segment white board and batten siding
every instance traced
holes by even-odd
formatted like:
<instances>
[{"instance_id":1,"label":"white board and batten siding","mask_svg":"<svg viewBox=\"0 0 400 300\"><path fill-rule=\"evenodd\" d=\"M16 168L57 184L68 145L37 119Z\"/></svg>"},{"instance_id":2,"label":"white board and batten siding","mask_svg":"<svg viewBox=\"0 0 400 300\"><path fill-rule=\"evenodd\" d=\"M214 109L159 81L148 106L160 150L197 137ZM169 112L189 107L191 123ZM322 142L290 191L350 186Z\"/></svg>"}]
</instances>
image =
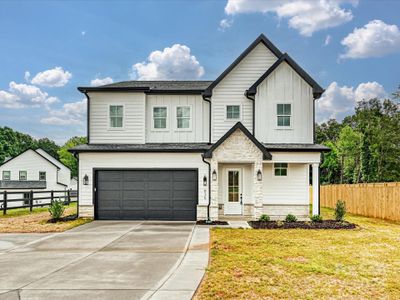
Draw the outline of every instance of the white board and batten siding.
<instances>
[{"instance_id":1,"label":"white board and batten siding","mask_svg":"<svg viewBox=\"0 0 400 300\"><path fill-rule=\"evenodd\" d=\"M200 142L209 142L209 103L203 100L201 95L160 95L146 95L146 143L160 143L169 142L176 143L187 142L191 143ZM165 129L157 130L153 128L153 107L157 106L167 107L167 128ZM178 106L190 106L190 119L191 125L189 129L178 129L176 111Z\"/></svg>"},{"instance_id":2,"label":"white board and batten siding","mask_svg":"<svg viewBox=\"0 0 400 300\"><path fill-rule=\"evenodd\" d=\"M89 94L90 100L90 139L89 143L94 144L138 144L145 143L145 94L141 92L92 92ZM123 129L110 128L109 113L109 105L124 105Z\"/></svg>"},{"instance_id":3,"label":"white board and batten siding","mask_svg":"<svg viewBox=\"0 0 400 300\"><path fill-rule=\"evenodd\" d=\"M282 62L258 87L255 99L255 124L256 128L255 133L256 137L260 142L269 143L313 143L313 98L312 87L293 69L286 63L286 62ZM277 127L277 104L291 104L291 124L290 128Z\"/></svg>"},{"instance_id":4,"label":"white board and batten siding","mask_svg":"<svg viewBox=\"0 0 400 300\"><path fill-rule=\"evenodd\" d=\"M258 80L261 76L278 58L263 44L259 43L250 53L223 78L213 90L213 94L211 99L212 103L212 142L216 142L221 137L238 121L241 121L248 130L252 132L253 122L252 123L253 114L252 101L245 97L244 93L254 82ZM241 105L241 116L240 120L226 120L226 105Z\"/></svg>"},{"instance_id":5,"label":"white board and batten siding","mask_svg":"<svg viewBox=\"0 0 400 300\"><path fill-rule=\"evenodd\" d=\"M79 173L81 177L88 175L89 181L89 185L83 185L80 179L79 186L80 205L93 205L93 169L111 168L122 169L152 169L156 168L165 169L198 169L198 190L199 204L206 205L207 203L208 188L203 186L203 176L208 177L208 166L203 162L199 153L79 153Z\"/></svg>"}]
</instances>

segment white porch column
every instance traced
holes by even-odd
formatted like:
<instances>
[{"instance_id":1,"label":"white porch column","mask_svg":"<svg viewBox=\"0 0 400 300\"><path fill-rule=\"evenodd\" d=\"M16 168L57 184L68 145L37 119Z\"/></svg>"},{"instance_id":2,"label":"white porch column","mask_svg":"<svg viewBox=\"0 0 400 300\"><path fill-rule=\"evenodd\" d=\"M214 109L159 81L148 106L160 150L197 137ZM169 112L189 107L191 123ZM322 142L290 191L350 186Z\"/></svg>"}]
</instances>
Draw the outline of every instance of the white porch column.
<instances>
[{"instance_id":1,"label":"white porch column","mask_svg":"<svg viewBox=\"0 0 400 300\"><path fill-rule=\"evenodd\" d=\"M219 188L218 183L220 179L221 174L219 174L218 167L218 163L217 159L213 158L211 160L211 176L210 181L211 187L211 191L210 212L210 219L213 220L218 220L218 198ZM216 175L216 180L213 180L213 175L214 171L216 172L217 176Z\"/></svg>"},{"instance_id":2,"label":"white porch column","mask_svg":"<svg viewBox=\"0 0 400 300\"><path fill-rule=\"evenodd\" d=\"M318 215L319 213L319 164L317 163L313 163L312 166L312 190L313 194L312 201L313 206L312 207L312 215Z\"/></svg>"},{"instance_id":3,"label":"white porch column","mask_svg":"<svg viewBox=\"0 0 400 300\"><path fill-rule=\"evenodd\" d=\"M254 216L257 220L262 214L263 210L263 186L262 179L260 182L257 177L258 177L257 174L259 170L263 173L263 167L262 160L260 157L260 160L255 161L253 169L253 188L254 208Z\"/></svg>"}]
</instances>

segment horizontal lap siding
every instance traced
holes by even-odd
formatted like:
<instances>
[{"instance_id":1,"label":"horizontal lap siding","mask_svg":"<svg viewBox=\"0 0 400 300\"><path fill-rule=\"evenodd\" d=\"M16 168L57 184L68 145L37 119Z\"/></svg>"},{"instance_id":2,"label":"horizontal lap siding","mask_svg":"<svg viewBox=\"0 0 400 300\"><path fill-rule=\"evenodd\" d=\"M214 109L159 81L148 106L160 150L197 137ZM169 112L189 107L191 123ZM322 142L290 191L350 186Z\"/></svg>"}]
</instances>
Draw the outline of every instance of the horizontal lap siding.
<instances>
[{"instance_id":1,"label":"horizontal lap siding","mask_svg":"<svg viewBox=\"0 0 400 300\"><path fill-rule=\"evenodd\" d=\"M145 94L132 92L122 93L109 93L106 92L102 93L90 93L90 143L119 143L123 144L132 143L144 143L145 139L144 133L145 119ZM124 105L124 128L121 130L110 130L109 125L109 105L120 105L118 104Z\"/></svg>"},{"instance_id":2,"label":"horizontal lap siding","mask_svg":"<svg viewBox=\"0 0 400 300\"><path fill-rule=\"evenodd\" d=\"M248 99L244 96L245 91L277 60L276 56L267 48L261 42L214 88L212 99L212 137L213 143L222 137L238 120L226 120L226 105L241 105L241 122L252 132L252 101Z\"/></svg>"},{"instance_id":3,"label":"horizontal lap siding","mask_svg":"<svg viewBox=\"0 0 400 300\"><path fill-rule=\"evenodd\" d=\"M270 204L281 204L285 205L292 204L307 205L309 202L309 164L289 164L288 175L287 177L277 177L273 175L273 164L264 164L263 171L263 204L267 205Z\"/></svg>"}]
</instances>

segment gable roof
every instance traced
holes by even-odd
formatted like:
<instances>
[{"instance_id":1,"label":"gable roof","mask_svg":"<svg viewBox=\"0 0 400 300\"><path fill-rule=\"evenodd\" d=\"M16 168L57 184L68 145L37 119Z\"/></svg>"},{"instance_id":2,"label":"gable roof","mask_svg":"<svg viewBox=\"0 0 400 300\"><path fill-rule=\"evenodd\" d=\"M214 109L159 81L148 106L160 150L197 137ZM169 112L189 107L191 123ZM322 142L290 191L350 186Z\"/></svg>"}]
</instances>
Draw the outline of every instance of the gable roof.
<instances>
[{"instance_id":1,"label":"gable roof","mask_svg":"<svg viewBox=\"0 0 400 300\"><path fill-rule=\"evenodd\" d=\"M262 144L255 138L241 122L237 122L231 129L214 144L212 146L209 150L204 153L204 158L211 158L212 156L213 151L216 149L226 140L238 129L242 131L260 150L263 154L263 159L266 160L271 160L272 156Z\"/></svg>"},{"instance_id":2,"label":"gable roof","mask_svg":"<svg viewBox=\"0 0 400 300\"><path fill-rule=\"evenodd\" d=\"M138 80L134 81L124 81L100 86L96 87L78 87L78 90L82 92L99 91L142 91L146 93L192 93L201 94L213 81L202 80L182 81L173 80L155 81L145 81Z\"/></svg>"},{"instance_id":3,"label":"gable roof","mask_svg":"<svg viewBox=\"0 0 400 300\"><path fill-rule=\"evenodd\" d=\"M16 158L20 156L29 151L32 151L39 156L47 161L51 164L55 166L58 170L61 168L44 156L42 155L38 152L31 148L28 148L28 149L6 161L1 164L0 163L0 167L5 165L7 164Z\"/></svg>"},{"instance_id":4,"label":"gable roof","mask_svg":"<svg viewBox=\"0 0 400 300\"><path fill-rule=\"evenodd\" d=\"M281 51L263 34L259 34L261 35L248 47L241 54L218 78L211 83L203 93L203 97L208 97L212 96L212 91L215 86L230 72L260 43L262 43L278 58L282 55Z\"/></svg>"},{"instance_id":5,"label":"gable roof","mask_svg":"<svg viewBox=\"0 0 400 300\"><path fill-rule=\"evenodd\" d=\"M314 99L318 99L325 90L309 75L286 53L283 53L279 58L253 85L245 92L247 97L253 96L257 93L257 89L258 85L262 83L282 62L286 62L291 67L313 88Z\"/></svg>"}]
</instances>

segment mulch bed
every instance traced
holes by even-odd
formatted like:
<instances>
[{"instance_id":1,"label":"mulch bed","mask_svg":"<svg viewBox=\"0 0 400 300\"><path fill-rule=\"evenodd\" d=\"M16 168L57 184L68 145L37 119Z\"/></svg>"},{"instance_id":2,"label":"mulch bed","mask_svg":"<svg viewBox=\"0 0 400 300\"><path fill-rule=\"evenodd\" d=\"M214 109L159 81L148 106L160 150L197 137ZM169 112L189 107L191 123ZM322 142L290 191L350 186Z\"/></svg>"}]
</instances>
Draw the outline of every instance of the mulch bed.
<instances>
[{"instance_id":1,"label":"mulch bed","mask_svg":"<svg viewBox=\"0 0 400 300\"><path fill-rule=\"evenodd\" d=\"M228 222L224 221L219 221L215 220L215 221L208 222L205 220L200 220L195 223L198 225L229 225Z\"/></svg>"},{"instance_id":2,"label":"mulch bed","mask_svg":"<svg viewBox=\"0 0 400 300\"><path fill-rule=\"evenodd\" d=\"M314 222L298 221L294 222L272 221L248 221L249 225L254 229L297 229L295 228L302 229L355 229L357 224L350 223L345 221L343 222L338 222L334 220L325 220L321 222Z\"/></svg>"},{"instance_id":3,"label":"mulch bed","mask_svg":"<svg viewBox=\"0 0 400 300\"><path fill-rule=\"evenodd\" d=\"M48 223L52 223L65 222L72 221L76 219L77 219L77 215L75 213L74 215L70 215L57 219L50 219L46 222Z\"/></svg>"}]
</instances>

